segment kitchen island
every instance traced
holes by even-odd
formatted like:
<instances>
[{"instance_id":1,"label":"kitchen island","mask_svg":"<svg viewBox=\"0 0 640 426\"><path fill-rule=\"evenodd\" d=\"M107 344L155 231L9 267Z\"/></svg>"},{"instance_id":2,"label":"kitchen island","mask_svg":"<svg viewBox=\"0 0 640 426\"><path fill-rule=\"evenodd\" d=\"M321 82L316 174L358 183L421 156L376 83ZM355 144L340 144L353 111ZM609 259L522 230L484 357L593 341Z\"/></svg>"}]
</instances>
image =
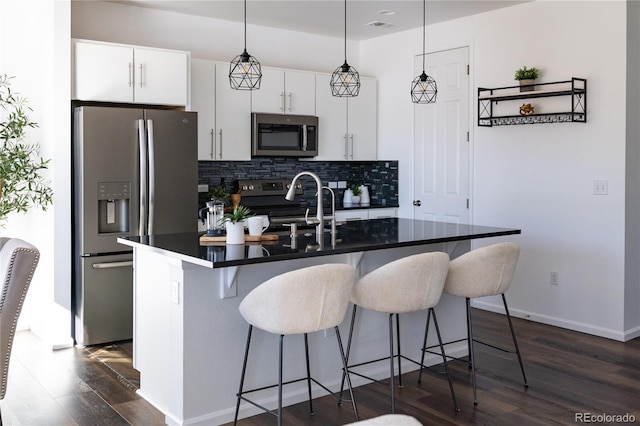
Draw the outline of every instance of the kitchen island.
<instances>
[{"instance_id":1,"label":"kitchen island","mask_svg":"<svg viewBox=\"0 0 640 426\"><path fill-rule=\"evenodd\" d=\"M319 238L315 231L299 231L297 236L281 235L278 240L246 245L200 244L198 233L177 234L122 238L117 241L134 248L134 367L140 371L140 395L164 413L167 424L218 424L233 421L237 392L248 325L238 311L239 302L254 288L265 280L287 271L324 263L347 263L353 265L360 276L392 260L425 251L445 251L452 259L470 250L473 239L502 237L519 234L521 230L405 219L389 218L348 222L338 227L335 235L325 231ZM387 316L363 311L358 320L350 364L388 354ZM259 331L254 334L245 387L254 388L277 383L277 337ZM341 365L332 331L326 330L309 336L312 375L335 391L340 387ZM444 295L436 309L444 338L448 341L466 336L464 300ZM404 354L418 360L427 313L404 314L400 323ZM304 347L301 335L285 338L285 381L305 376ZM285 387L282 402L287 405L306 400L306 384L302 382ZM363 372L372 377L386 377L389 363L370 364ZM257 402L272 409L276 404L276 393L270 390L256 396ZM242 404L240 418L262 412L249 404ZM457 356L466 354L466 343L448 347L448 353ZM427 357L427 364L438 363L438 357ZM415 369L413 364L403 365L403 372ZM354 386L367 383L354 376ZM346 337L348 323L346 319L341 326ZM325 396L324 391L314 389L314 396Z\"/></svg>"}]
</instances>

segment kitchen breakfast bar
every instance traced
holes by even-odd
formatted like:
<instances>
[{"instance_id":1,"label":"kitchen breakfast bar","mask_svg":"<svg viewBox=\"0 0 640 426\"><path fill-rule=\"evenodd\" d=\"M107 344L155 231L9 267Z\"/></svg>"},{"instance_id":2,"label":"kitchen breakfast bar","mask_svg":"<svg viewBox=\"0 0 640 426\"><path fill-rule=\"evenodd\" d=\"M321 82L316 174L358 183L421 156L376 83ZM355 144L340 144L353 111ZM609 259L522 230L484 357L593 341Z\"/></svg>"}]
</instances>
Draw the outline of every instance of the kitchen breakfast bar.
<instances>
[{"instance_id":1,"label":"kitchen breakfast bar","mask_svg":"<svg viewBox=\"0 0 640 426\"><path fill-rule=\"evenodd\" d=\"M238 305L249 292L265 280L288 271L325 263L345 263L353 265L361 276L393 260L421 252L440 251L448 253L452 259L470 250L472 240L499 237L500 242L522 231L516 229L393 218L351 221L338 226L336 233L300 230L294 238L287 232L273 240L237 245L214 243L200 244L200 234L192 233L119 238L120 243L134 247L134 367L141 373L139 394L165 414L165 422L169 425L230 423L233 419L248 326L238 311ZM357 319L350 364L388 355L388 316L362 310ZM246 389L277 384L278 337L255 329L245 383ZM333 390L339 390L342 371L333 329L309 335L312 376ZM466 336L465 304L463 299L443 295L436 309L444 341L452 341ZM402 354L419 360L426 318L426 311L401 315ZM285 382L306 376L303 336L290 336L284 340ZM283 404L288 405L307 400L306 382L299 382L284 387ZM255 401L269 408L277 406L277 391L271 389L254 394ZM378 378L388 377L388 362L369 364L361 373ZM467 354L466 342L448 346L448 354L458 356ZM240 419L263 412L249 404L241 404ZM349 309L340 330L344 340L348 333ZM426 364L438 364L439 357L427 355ZM367 383L364 379L352 376L354 387ZM416 365L403 363L403 371L416 370ZM314 387L314 397L324 396L327 392ZM340 409L351 409L349 404L344 404ZM428 385L429 374L422 383Z\"/></svg>"}]
</instances>

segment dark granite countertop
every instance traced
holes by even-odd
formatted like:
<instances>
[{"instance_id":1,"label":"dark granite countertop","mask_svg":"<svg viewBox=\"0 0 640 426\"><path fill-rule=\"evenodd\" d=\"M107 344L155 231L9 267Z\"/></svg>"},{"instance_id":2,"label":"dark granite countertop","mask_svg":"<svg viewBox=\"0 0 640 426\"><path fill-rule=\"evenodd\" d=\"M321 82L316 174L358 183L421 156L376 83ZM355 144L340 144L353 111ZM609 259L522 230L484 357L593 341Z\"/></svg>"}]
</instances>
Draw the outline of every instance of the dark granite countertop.
<instances>
[{"instance_id":1,"label":"dark granite countertop","mask_svg":"<svg viewBox=\"0 0 640 426\"><path fill-rule=\"evenodd\" d=\"M331 232L325 232L322 246L317 242L315 230L299 230L297 237L293 239L286 233L280 233L278 241L266 241L261 244L251 243L244 245L227 245L220 243L213 245L201 245L199 241L200 233L189 233L158 235L143 237L125 237L117 239L121 243L135 247L142 246L182 260L212 268L289 260L310 257L348 253L482 238L520 234L519 229L447 223L398 218L349 221L338 227L335 247L331 246Z\"/></svg>"}]
</instances>

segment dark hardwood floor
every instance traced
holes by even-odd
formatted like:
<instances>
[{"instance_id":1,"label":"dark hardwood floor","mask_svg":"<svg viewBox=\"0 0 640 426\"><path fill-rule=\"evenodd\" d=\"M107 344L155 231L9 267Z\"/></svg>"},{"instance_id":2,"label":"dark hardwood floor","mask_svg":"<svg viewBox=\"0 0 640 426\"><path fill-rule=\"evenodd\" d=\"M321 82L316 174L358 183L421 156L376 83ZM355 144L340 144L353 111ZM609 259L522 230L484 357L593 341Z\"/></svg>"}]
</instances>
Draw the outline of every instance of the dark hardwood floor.
<instances>
[{"instance_id":1,"label":"dark hardwood floor","mask_svg":"<svg viewBox=\"0 0 640 426\"><path fill-rule=\"evenodd\" d=\"M563 425L576 424L576 413L589 413L593 415L634 415L636 424L640 422L640 339L622 343L514 318L514 324L524 358L529 387L525 390L515 356L477 345L478 385L478 405L474 407L470 382L470 372L465 362L450 362L460 413L454 412L445 375L426 371L421 384L417 384L417 371L403 375L403 387L397 389L396 412L416 417L425 425ZM16 337L10 368L7 396L0 404L4 425L160 425L164 423L164 416L135 394L139 375L131 368L131 344L127 342L100 347L72 348L52 352L46 349L36 336L28 332L20 332ZM307 403L285 408L284 423L294 425L338 425L355 421L349 404L337 405L334 397L324 396L313 400L315 416L309 416ZM388 387L373 383L356 389L355 394L361 419L371 418L389 411ZM506 346L511 341L504 316L474 309L476 334L481 340ZM275 425L275 418L268 413L239 421L240 425ZM598 424L616 424L614 417Z\"/></svg>"}]
</instances>

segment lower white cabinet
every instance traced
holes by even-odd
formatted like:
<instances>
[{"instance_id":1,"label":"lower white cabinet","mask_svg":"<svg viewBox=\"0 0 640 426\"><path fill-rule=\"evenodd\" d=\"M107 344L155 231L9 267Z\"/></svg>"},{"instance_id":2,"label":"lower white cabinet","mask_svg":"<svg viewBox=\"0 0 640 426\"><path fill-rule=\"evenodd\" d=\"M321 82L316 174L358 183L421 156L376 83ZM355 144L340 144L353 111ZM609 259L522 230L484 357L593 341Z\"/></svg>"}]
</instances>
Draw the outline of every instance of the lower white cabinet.
<instances>
[{"instance_id":1,"label":"lower white cabinet","mask_svg":"<svg viewBox=\"0 0 640 426\"><path fill-rule=\"evenodd\" d=\"M376 219L383 218L388 218L397 217L397 208L381 208L379 209L364 209L344 210L340 210L336 211L336 219L341 222L356 220Z\"/></svg>"}]
</instances>

